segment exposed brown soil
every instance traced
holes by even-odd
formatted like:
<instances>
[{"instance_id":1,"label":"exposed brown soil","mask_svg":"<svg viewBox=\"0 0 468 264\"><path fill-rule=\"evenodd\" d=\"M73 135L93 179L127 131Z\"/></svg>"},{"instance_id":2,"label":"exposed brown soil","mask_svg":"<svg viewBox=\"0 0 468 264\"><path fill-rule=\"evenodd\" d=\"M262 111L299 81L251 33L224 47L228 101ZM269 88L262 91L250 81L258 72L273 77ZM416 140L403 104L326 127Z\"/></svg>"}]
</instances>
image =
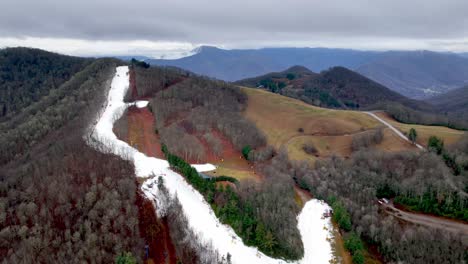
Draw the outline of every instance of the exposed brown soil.
<instances>
[{"instance_id":1,"label":"exposed brown soil","mask_svg":"<svg viewBox=\"0 0 468 264\"><path fill-rule=\"evenodd\" d=\"M160 158L165 158L161 150L161 145L159 137L155 130L155 123L153 115L147 107L141 108L137 108L135 105L128 108L125 116L119 121L119 126L114 126L114 131L119 139L124 141L141 152L148 156ZM126 130L120 126L125 126L125 119L127 124L126 134L119 130Z\"/></svg>"},{"instance_id":2,"label":"exposed brown soil","mask_svg":"<svg viewBox=\"0 0 468 264\"><path fill-rule=\"evenodd\" d=\"M149 257L144 256L145 263L166 264L173 264L177 263L177 260L174 246L171 240L167 223L167 219L158 219L156 215L154 206L152 202L143 196L142 192L138 192L137 199L137 204L139 212L139 225L140 235L143 237L148 248Z\"/></svg>"}]
</instances>

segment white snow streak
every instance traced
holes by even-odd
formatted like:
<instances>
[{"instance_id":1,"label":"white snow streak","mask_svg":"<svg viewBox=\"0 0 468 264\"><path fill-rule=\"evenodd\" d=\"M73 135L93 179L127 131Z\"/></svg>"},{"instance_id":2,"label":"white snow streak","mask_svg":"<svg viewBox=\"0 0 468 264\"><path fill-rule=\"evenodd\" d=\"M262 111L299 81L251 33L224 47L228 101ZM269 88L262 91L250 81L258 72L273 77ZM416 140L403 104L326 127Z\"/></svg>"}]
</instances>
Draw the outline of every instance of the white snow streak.
<instances>
[{"instance_id":1,"label":"white snow streak","mask_svg":"<svg viewBox=\"0 0 468 264\"><path fill-rule=\"evenodd\" d=\"M124 95L129 87L128 66L118 67L109 93L107 106L104 113L98 121L89 144L94 144L93 139L103 144L106 152L116 154L135 163L137 177L145 177L153 175L163 177L165 185L171 195L177 196L188 219L189 227L205 242L211 242L215 249L222 255L231 254L233 263L288 263L283 260L271 258L259 252L256 248L245 246L242 241L229 226L221 224L210 207L206 202L203 196L185 181L183 177L170 169L167 161L147 156L117 138L112 130L113 124L124 112L129 105L123 102ZM331 223L329 218L322 219L323 212L330 208L324 202L313 199L306 203L298 218L298 227L303 241L305 252L304 258L297 263L328 263L333 258L331 245L327 238L331 238ZM164 214L165 206L165 201L161 200L158 194L157 177L152 177L143 184L142 189L147 197L157 203L158 214ZM212 164L194 165L198 171L206 171L216 169Z\"/></svg>"}]
</instances>

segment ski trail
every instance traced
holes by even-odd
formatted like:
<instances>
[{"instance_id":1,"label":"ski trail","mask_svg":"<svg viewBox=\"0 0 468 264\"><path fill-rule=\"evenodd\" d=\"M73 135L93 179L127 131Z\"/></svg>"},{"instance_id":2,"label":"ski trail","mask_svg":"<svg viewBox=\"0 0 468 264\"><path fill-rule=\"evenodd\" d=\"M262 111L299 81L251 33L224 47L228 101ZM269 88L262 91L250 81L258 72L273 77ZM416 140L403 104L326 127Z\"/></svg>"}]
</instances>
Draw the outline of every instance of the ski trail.
<instances>
[{"instance_id":1,"label":"ski trail","mask_svg":"<svg viewBox=\"0 0 468 264\"><path fill-rule=\"evenodd\" d=\"M188 220L189 228L196 233L202 242L211 243L220 254L226 256L228 252L231 256L232 263L240 264L249 263L321 263L328 264L333 258L332 249L330 241L332 237L331 231L333 227L329 218L322 218L323 213L331 208L322 201L313 199L306 203L298 217L298 229L301 235L304 247L304 258L296 262L290 262L280 259L276 259L266 256L255 248L246 246L229 225L225 225L220 222L209 205L201 194L185 181L183 177L170 169L167 161L147 156L130 146L125 142L118 139L112 130L114 122L121 117L127 107L134 104L122 102L129 85L128 66L122 66L117 68L109 93L106 109L99 119L91 137L87 138L88 144L103 152L115 154L134 163L135 167L135 172L138 177L161 176L167 189L172 197L177 197ZM157 177L153 177L143 182L142 189L146 196L156 203L159 216L165 213L165 202L158 193L157 182ZM214 170L214 166L210 164L192 165L199 171ZM137 102L139 106L145 105L145 102Z\"/></svg>"}]
</instances>

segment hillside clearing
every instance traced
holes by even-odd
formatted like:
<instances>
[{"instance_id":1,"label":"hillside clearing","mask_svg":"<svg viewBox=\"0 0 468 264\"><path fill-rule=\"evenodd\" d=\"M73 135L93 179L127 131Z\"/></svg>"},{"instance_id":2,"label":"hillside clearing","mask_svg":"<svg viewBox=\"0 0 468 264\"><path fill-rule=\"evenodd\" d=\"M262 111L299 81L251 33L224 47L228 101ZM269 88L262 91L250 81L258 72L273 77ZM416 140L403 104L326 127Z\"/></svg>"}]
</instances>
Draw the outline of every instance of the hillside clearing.
<instances>
[{"instance_id":1,"label":"hillside clearing","mask_svg":"<svg viewBox=\"0 0 468 264\"><path fill-rule=\"evenodd\" d=\"M383 127L380 122L363 112L355 111L326 109L310 105L298 100L258 89L242 88L249 98L248 105L244 115L256 124L258 128L265 133L268 143L278 150L284 147L292 160L303 160L314 161L318 158L325 158L335 155L349 158L352 152L351 147L353 136L361 133ZM389 152L416 149L412 145L397 136L387 128L384 128L384 140L374 147L381 150ZM304 144L311 144L317 149L317 153L313 155L307 154L303 149Z\"/></svg>"}]
</instances>

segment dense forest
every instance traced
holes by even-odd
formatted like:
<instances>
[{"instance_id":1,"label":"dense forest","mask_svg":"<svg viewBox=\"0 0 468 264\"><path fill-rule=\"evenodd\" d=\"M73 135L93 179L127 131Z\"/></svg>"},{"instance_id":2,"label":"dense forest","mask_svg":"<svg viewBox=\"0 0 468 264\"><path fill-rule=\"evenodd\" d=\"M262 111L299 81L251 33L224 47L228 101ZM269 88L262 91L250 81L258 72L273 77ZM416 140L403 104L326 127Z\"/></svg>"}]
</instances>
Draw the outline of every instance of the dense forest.
<instances>
[{"instance_id":1,"label":"dense forest","mask_svg":"<svg viewBox=\"0 0 468 264\"><path fill-rule=\"evenodd\" d=\"M415 206L413 202L418 201L414 209L419 209L428 206L432 208L444 208L440 215L448 215L460 219L464 219L468 212L468 201L462 190L457 190L453 186L462 186L466 178L454 176L444 162L442 158L431 152L422 152L418 153L406 152L391 154L368 150L355 152L350 159L333 158L318 162L312 168L306 163L295 163L293 171L296 180L301 186L317 196L328 201L335 208L334 217L342 229L348 232L352 231L364 240L367 244L376 245L386 261L413 263L461 263L467 260L468 256L466 252L467 243L466 236L433 228L403 224L393 217L380 209L376 201L381 197L391 198L396 197L395 201L400 202L408 206ZM435 213L437 209L428 212Z\"/></svg>"},{"instance_id":2,"label":"dense forest","mask_svg":"<svg viewBox=\"0 0 468 264\"><path fill-rule=\"evenodd\" d=\"M7 263L112 263L120 257L141 262L145 243L143 231L139 229L139 211L138 201L141 197L134 173L134 166L113 155L104 154L88 146L83 137L96 119L105 101L115 69L121 62L113 59L81 60L35 50L21 49L1 51L11 52L20 58L15 59L8 55L11 69L18 69L17 77L30 71L35 73L34 77L38 83L52 82L51 74L59 76L52 88L40 97L29 96L31 100L26 106L23 101L10 101L11 112L0 123L1 143L0 162L0 259ZM64 66L75 61L86 61L87 66L74 74ZM27 90L17 89L21 95L28 99ZM9 97L5 93L1 98L4 103ZM37 69L43 67L47 72ZM26 62L22 57L29 58Z\"/></svg>"},{"instance_id":3,"label":"dense forest","mask_svg":"<svg viewBox=\"0 0 468 264\"><path fill-rule=\"evenodd\" d=\"M110 59L100 59L93 62L82 71L76 74L59 87L46 96L43 96L40 101L22 108L22 111L14 115L0 123L0 164L5 163L18 156L27 152L35 144L47 135L59 128L80 115L83 111L87 112L87 118L86 122L91 122L96 117L95 115L103 104L105 97L103 91L108 90L102 87L110 86L110 80L115 70L113 66L117 65L117 61ZM98 96L102 101L98 103L92 100ZM96 94L100 92L103 94Z\"/></svg>"},{"instance_id":4,"label":"dense forest","mask_svg":"<svg viewBox=\"0 0 468 264\"><path fill-rule=\"evenodd\" d=\"M458 116L449 114L443 113L435 109L428 111L417 110L410 107L405 106L396 102L381 102L383 103L378 103L372 106L372 109L376 109L383 110L386 112L399 122L411 124L433 125L440 126L445 126L456 129L463 130L468 130L468 120L459 118Z\"/></svg>"},{"instance_id":5,"label":"dense forest","mask_svg":"<svg viewBox=\"0 0 468 264\"><path fill-rule=\"evenodd\" d=\"M7 48L0 51L0 118L11 115L27 106L40 100L43 96L47 96L52 91L60 87L63 83L67 81L76 73L82 70L93 61L88 59L60 55L36 49L20 48Z\"/></svg>"}]
</instances>

